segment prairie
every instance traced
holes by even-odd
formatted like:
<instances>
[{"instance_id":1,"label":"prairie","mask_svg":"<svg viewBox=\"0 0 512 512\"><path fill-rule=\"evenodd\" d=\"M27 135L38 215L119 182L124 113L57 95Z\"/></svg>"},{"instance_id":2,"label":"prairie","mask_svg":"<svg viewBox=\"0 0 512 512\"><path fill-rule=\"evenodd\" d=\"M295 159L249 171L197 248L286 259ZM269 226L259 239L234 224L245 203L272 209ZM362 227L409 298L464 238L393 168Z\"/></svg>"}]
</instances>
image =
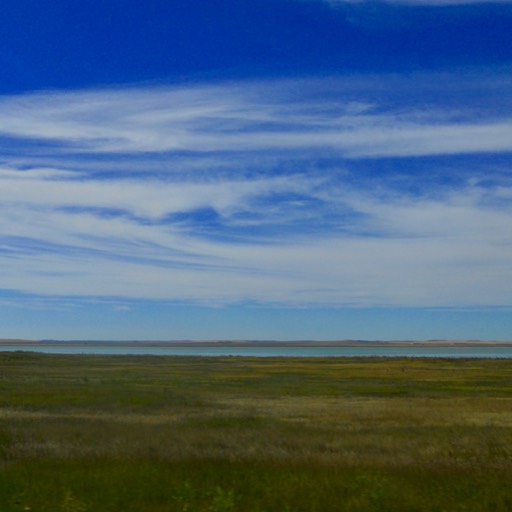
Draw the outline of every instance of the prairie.
<instances>
[{"instance_id":1,"label":"prairie","mask_svg":"<svg viewBox=\"0 0 512 512\"><path fill-rule=\"evenodd\" d=\"M507 360L473 359L302 358L217 358L129 356L69 356L14 352L0 353L0 511L207 511L211 512L322 511L511 511L512 505L512 362Z\"/></svg>"}]
</instances>

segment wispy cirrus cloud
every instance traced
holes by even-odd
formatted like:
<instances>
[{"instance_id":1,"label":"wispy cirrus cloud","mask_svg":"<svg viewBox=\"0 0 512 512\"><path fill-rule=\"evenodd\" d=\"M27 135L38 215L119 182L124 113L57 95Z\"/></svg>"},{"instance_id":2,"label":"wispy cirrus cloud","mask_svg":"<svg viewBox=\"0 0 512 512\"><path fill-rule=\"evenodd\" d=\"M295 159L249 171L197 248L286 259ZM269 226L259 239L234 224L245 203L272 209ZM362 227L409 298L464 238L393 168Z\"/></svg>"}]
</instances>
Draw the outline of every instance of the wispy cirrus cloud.
<instances>
[{"instance_id":1,"label":"wispy cirrus cloud","mask_svg":"<svg viewBox=\"0 0 512 512\"><path fill-rule=\"evenodd\" d=\"M53 94L37 94L5 99L0 102L0 114L4 122L0 131L6 138L50 144L53 151L120 154L133 153L193 152L286 151L305 149L337 151L346 158L389 156L412 156L503 151L512 149L512 119L504 115L465 118L464 112L414 108L410 111L383 111L369 103L342 98L319 98L314 86L322 88L326 84L304 81L294 83L294 87L303 89L305 95L301 99L286 93L292 84L283 81L281 90L274 84L227 85L207 88L193 87L189 89L157 88Z\"/></svg>"},{"instance_id":2,"label":"wispy cirrus cloud","mask_svg":"<svg viewBox=\"0 0 512 512\"><path fill-rule=\"evenodd\" d=\"M266 302L362 305L490 305L510 303L511 297L507 278L512 275L512 242L509 230L512 208L490 208L481 204L484 191L464 190L453 196L420 202L388 197L377 197L371 193L358 196L354 193L339 200L367 216L359 227L362 231L373 230L374 236L363 235L356 230L352 233L334 232L317 236L304 233L300 236L264 243L255 240L234 244L220 240L198 239L193 231L168 229L165 225L142 226L127 218L104 218L86 213L55 213L43 216L29 215L16 219L19 234L3 237L1 278L4 286L22 291L43 294L83 295L192 300L203 302L230 302L249 299Z\"/></svg>"},{"instance_id":3,"label":"wispy cirrus cloud","mask_svg":"<svg viewBox=\"0 0 512 512\"><path fill-rule=\"evenodd\" d=\"M283 177L259 179L192 182L170 181L156 178L138 179L131 178L103 179L90 179L80 173L72 173L59 170L34 169L16 172L0 170L0 178L2 185L0 192L0 200L5 207L18 204L28 204L39 209L49 208L56 209L64 209L68 208L98 210L111 210L119 215L127 214L148 222L162 220L166 215L203 208L213 208L222 215L247 203L254 197L271 192L300 190L304 185Z\"/></svg>"},{"instance_id":4,"label":"wispy cirrus cloud","mask_svg":"<svg viewBox=\"0 0 512 512\"><path fill-rule=\"evenodd\" d=\"M446 104L433 77L401 80L388 76L377 84L370 78L357 77L165 87L140 87L59 93L49 92L0 98L0 260L0 287L24 293L183 300L211 303L254 301L294 304L397 305L511 305L512 295L506 284L512 276L512 206L508 159L512 148L512 122L505 107L510 101L509 79L502 75L480 76L463 84L445 75L441 90L461 95L456 107ZM484 104L479 100L482 90L494 99ZM416 172L416 166L427 159L428 171Z\"/></svg>"}]
</instances>

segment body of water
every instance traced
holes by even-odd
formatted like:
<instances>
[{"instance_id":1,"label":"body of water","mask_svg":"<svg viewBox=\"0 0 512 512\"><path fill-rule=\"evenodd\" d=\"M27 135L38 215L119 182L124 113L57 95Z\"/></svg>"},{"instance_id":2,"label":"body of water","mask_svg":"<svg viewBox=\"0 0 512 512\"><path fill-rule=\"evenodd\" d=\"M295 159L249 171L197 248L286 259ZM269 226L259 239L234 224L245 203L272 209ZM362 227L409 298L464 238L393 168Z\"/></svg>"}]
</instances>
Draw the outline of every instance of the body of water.
<instances>
[{"instance_id":1,"label":"body of water","mask_svg":"<svg viewBox=\"0 0 512 512\"><path fill-rule=\"evenodd\" d=\"M14 345L8 345L0 346L0 351L26 351L59 354L136 355L177 356L234 356L257 357L413 357L481 358L512 358L512 344L508 346L414 346L360 346L338 347L288 346L255 346L241 347L237 346L229 347L214 346L210 347L200 346L130 346L121 344L117 345L78 345L74 344L26 346Z\"/></svg>"}]
</instances>

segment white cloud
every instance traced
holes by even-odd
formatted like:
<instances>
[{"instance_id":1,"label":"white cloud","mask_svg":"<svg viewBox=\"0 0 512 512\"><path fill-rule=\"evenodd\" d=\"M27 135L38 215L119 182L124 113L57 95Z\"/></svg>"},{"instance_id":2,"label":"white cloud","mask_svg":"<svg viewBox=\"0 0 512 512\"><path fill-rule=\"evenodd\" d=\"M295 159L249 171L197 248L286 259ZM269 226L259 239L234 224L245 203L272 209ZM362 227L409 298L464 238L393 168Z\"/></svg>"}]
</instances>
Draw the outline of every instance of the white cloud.
<instances>
[{"instance_id":1,"label":"white cloud","mask_svg":"<svg viewBox=\"0 0 512 512\"><path fill-rule=\"evenodd\" d=\"M300 304L311 303L366 305L436 305L511 304L512 293L507 285L512 277L512 206L496 208L483 205L484 196L496 194L507 198L511 190L500 185L495 192L472 187L442 198L416 201L403 197L376 195L370 191L363 193L351 189L323 191L325 201L349 206L356 212L366 214L360 231L373 230L376 236L336 233L277 238L270 243L249 242L234 244L219 240L201 239L196 233L166 225L145 225L126 217L106 217L88 212L67 212L45 206L44 215L35 195L27 188L25 200L14 203L0 217L0 229L4 237L0 276L1 286L29 293L193 300L211 303L236 301L247 299ZM84 183L84 190L92 205L98 201ZM17 246L16 237L33 241L23 247Z\"/></svg>"},{"instance_id":2,"label":"white cloud","mask_svg":"<svg viewBox=\"0 0 512 512\"><path fill-rule=\"evenodd\" d=\"M272 191L300 189L301 184L282 177L247 180L232 180L204 182L173 182L151 178L143 179L88 179L74 172L73 179L56 179L61 176L69 178L70 173L56 171L52 173L38 169L13 174L11 170L3 172L0 168L0 200L6 209L11 205L28 204L32 208L95 208L116 210L147 219L156 220L169 214L203 208L211 207L221 214L226 213L248 202L253 197ZM48 175L53 179L46 179Z\"/></svg>"},{"instance_id":3,"label":"white cloud","mask_svg":"<svg viewBox=\"0 0 512 512\"><path fill-rule=\"evenodd\" d=\"M262 82L208 86L135 88L66 93L43 93L1 98L0 184L0 288L35 294L121 297L153 299L190 300L211 303L251 300L291 304L414 305L419 306L512 305L512 231L512 186L502 175L475 163L474 173L449 160L449 168L460 175L454 185L414 193L379 175L383 158L434 156L433 169L452 155L501 153L504 159L512 149L512 121L503 107L483 109L470 103L452 109L433 93L431 102L402 101L403 91L413 89L390 78L386 83L354 77L345 79ZM357 159L372 158L376 178L359 183L346 169ZM479 90L508 91L507 82L490 76L477 87L475 82L461 85ZM213 211L218 217L212 225L194 217L201 210ZM392 176L409 172L398 165ZM411 81L423 87L433 80ZM322 158L333 160L326 168Z\"/></svg>"},{"instance_id":4,"label":"white cloud","mask_svg":"<svg viewBox=\"0 0 512 512\"><path fill-rule=\"evenodd\" d=\"M512 299L509 284L512 274L512 250L510 245L482 245L486 240L437 238L411 239L406 238L317 240L289 245L283 244L270 246L250 245L236 247L214 244L211 248L221 258L211 259L206 267L198 269L189 264L183 267L153 265L149 262L114 261L103 257L71 256L63 254L19 255L14 259L3 258L0 276L6 286L30 293L76 295L98 295L187 300L195 300L210 303L244 300L249 297L253 300L301 304L315 303L332 304L373 305L445 306L510 304Z\"/></svg>"},{"instance_id":5,"label":"white cloud","mask_svg":"<svg viewBox=\"0 0 512 512\"><path fill-rule=\"evenodd\" d=\"M383 112L371 108L372 103L344 99L343 94L344 84L338 79L341 97L331 97L336 84L303 80L294 84L304 91L300 98L293 97L289 81L270 85L266 83L230 84L209 87L171 88L149 88L67 93L44 93L15 97L5 97L0 103L0 115L3 121L0 133L7 137L28 141L39 140L50 144L53 150L67 155L71 152L119 154L135 153L192 152L204 153L252 151L333 150L349 158L385 156L414 156L506 151L512 150L512 119L503 114L479 118L431 107L423 111L414 108L407 112ZM318 93L327 87L328 96L319 100Z\"/></svg>"}]
</instances>

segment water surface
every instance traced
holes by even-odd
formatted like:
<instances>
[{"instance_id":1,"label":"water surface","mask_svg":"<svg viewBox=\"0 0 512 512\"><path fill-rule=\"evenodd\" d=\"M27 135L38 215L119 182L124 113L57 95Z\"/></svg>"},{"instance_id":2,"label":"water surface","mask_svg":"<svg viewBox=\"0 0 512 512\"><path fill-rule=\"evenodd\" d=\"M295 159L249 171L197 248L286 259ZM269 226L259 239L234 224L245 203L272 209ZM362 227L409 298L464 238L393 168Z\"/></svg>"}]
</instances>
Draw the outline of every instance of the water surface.
<instances>
[{"instance_id":1,"label":"water surface","mask_svg":"<svg viewBox=\"0 0 512 512\"><path fill-rule=\"evenodd\" d=\"M373 357L377 356L388 357L436 357L459 358L512 358L512 344L508 346L418 346L414 345L406 346L340 346L336 347L292 346L249 346L245 347L235 346L177 346L125 345L121 343L117 345L79 345L75 344L43 345L6 345L0 346L0 351L26 351L59 354L139 355L174 356L234 356L257 357Z\"/></svg>"}]
</instances>

